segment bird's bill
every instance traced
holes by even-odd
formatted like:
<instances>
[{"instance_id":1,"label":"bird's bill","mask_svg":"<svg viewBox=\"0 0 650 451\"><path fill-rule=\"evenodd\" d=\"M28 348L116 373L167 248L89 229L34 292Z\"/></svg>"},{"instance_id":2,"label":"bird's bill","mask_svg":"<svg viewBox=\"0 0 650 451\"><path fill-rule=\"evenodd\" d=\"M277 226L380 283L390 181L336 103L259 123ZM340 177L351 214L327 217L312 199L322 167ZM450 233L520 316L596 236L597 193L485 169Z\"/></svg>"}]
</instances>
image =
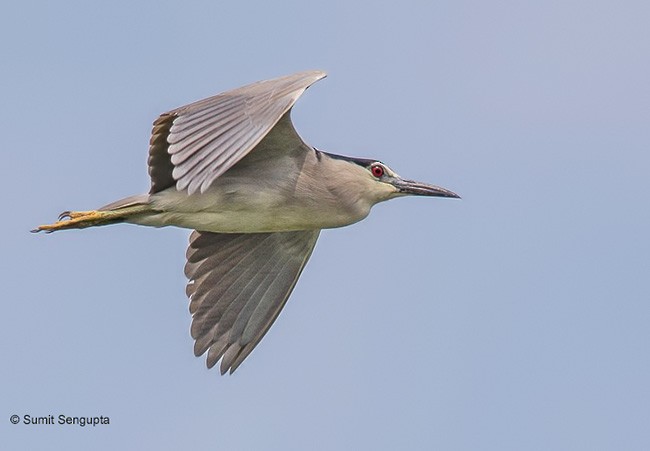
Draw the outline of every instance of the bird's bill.
<instances>
[{"instance_id":1,"label":"bird's bill","mask_svg":"<svg viewBox=\"0 0 650 451\"><path fill-rule=\"evenodd\" d=\"M398 189L401 194L438 197L459 198L461 197L453 192L444 188L437 186L419 182L398 178L393 181L393 185Z\"/></svg>"}]
</instances>

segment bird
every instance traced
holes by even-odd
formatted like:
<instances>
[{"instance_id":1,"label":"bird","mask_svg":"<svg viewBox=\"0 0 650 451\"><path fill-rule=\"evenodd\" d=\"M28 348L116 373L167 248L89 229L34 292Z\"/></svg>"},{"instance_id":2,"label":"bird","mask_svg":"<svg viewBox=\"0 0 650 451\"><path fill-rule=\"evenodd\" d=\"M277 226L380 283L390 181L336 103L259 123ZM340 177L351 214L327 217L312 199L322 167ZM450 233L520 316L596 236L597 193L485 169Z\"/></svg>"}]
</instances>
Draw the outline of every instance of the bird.
<instances>
[{"instance_id":1,"label":"bird","mask_svg":"<svg viewBox=\"0 0 650 451\"><path fill-rule=\"evenodd\" d=\"M194 343L194 354L199 357L205 354L207 367L212 368L220 361L220 374L233 373L260 342L281 312L313 251L321 230L346 226L364 219L376 203L408 195L450 198L460 198L456 193L442 187L405 179L379 160L343 156L319 150L303 141L291 122L291 109L306 89L326 76L325 71L311 70L249 84L163 113L153 123L148 155L148 171L151 181L149 193L123 198L95 210L62 212L56 222L38 227L31 232L50 232L123 223L157 227L174 226L191 230L184 271L188 281L186 289L192 320L190 330Z\"/></svg>"}]
</instances>

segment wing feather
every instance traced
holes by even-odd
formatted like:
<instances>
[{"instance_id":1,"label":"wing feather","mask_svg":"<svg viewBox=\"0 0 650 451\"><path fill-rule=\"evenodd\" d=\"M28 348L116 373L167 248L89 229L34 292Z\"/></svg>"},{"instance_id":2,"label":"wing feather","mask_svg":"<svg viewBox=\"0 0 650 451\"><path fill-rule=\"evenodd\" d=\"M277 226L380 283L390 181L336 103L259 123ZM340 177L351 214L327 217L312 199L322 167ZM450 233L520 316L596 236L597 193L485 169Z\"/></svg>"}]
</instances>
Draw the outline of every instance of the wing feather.
<instances>
[{"instance_id":1,"label":"wing feather","mask_svg":"<svg viewBox=\"0 0 650 451\"><path fill-rule=\"evenodd\" d=\"M154 123L150 145L148 165L152 182L150 193L154 193L175 185L177 190L187 190L188 194L206 191L213 181L255 148L291 108L299 97L310 85L326 76L322 71L306 71L287 76L255 83L220 94L176 109L163 114ZM296 133L294 139L301 140Z\"/></svg>"},{"instance_id":2,"label":"wing feather","mask_svg":"<svg viewBox=\"0 0 650 451\"><path fill-rule=\"evenodd\" d=\"M189 280L187 289L192 317L191 335L196 340L194 350L197 356L208 353L206 363L211 368L221 359L220 371L223 375L226 371L234 372L260 341L276 319L287 300L313 250L320 230L248 234L223 234L194 231L190 237L185 272Z\"/></svg>"}]
</instances>

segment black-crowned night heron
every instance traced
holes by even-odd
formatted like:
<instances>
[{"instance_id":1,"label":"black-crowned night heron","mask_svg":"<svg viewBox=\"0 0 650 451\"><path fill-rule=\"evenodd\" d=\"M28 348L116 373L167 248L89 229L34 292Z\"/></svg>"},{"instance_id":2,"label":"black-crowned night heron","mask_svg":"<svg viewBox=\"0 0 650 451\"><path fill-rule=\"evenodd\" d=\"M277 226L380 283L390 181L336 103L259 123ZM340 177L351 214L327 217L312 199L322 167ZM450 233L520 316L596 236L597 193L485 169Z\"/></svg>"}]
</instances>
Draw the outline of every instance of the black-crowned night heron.
<instances>
[{"instance_id":1,"label":"black-crowned night heron","mask_svg":"<svg viewBox=\"0 0 650 451\"><path fill-rule=\"evenodd\" d=\"M290 112L295 102L310 85L326 76L325 72L309 71L252 84L164 113L154 122L149 151L148 167L152 185L149 193L119 200L96 210L64 212L55 224L39 226L35 231L50 231L97 226L122 222L158 227L175 226L192 229L185 270L192 317L191 334L195 341L194 352L197 357L207 352L207 366L211 369L221 358L220 373L234 372L265 335L285 304L312 252L321 229L345 226L364 219L374 204L405 195L458 197L455 193L440 187L403 179L381 161L340 156L320 151L302 141L291 123Z\"/></svg>"}]
</instances>

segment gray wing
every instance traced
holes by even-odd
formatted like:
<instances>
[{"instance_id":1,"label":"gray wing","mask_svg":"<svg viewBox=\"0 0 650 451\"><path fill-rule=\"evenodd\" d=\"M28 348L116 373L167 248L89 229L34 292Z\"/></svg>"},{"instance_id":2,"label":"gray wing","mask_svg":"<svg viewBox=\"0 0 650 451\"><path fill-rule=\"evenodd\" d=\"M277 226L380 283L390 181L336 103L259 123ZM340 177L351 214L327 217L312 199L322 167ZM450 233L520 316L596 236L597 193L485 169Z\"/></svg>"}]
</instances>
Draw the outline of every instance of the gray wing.
<instances>
[{"instance_id":1,"label":"gray wing","mask_svg":"<svg viewBox=\"0 0 650 451\"><path fill-rule=\"evenodd\" d=\"M276 319L285 304L313 250L320 230L246 234L224 234L194 231L191 235L185 272L189 280L187 289L192 317L191 334L195 341L194 352L197 357L207 352L207 366L211 369L221 358L220 373L234 372L260 341Z\"/></svg>"},{"instance_id":2,"label":"gray wing","mask_svg":"<svg viewBox=\"0 0 650 451\"><path fill-rule=\"evenodd\" d=\"M255 83L214 96L162 114L153 124L148 163L152 183L150 194L176 185L177 190L187 190L189 194L199 191L204 192L214 180L226 171L255 147L269 132L310 85L326 76L323 71L309 71Z\"/></svg>"}]
</instances>

